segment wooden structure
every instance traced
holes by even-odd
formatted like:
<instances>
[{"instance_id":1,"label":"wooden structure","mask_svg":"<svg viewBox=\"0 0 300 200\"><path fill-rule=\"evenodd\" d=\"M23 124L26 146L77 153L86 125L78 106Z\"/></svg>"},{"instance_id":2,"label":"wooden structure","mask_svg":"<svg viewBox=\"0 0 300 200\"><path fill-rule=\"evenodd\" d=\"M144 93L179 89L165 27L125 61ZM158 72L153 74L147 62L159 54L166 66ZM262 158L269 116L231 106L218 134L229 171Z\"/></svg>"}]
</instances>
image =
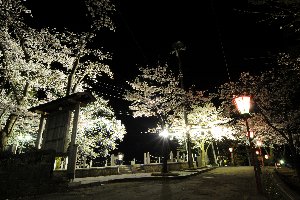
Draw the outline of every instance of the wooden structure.
<instances>
[{"instance_id":1,"label":"wooden structure","mask_svg":"<svg viewBox=\"0 0 300 200\"><path fill-rule=\"evenodd\" d=\"M72 181L75 177L75 169L77 149L77 145L75 144L78 124L80 107L83 107L92 102L96 100L92 94L88 92L78 92L65 97L57 99L53 101L30 108L29 111L37 113L41 115L37 139L36 142L36 148L45 150L50 149L55 150L57 156L68 157L68 164L67 168L68 174L68 178ZM72 121L72 131L70 134L70 123ZM73 120L71 119L73 110L74 112Z\"/></svg>"}]
</instances>

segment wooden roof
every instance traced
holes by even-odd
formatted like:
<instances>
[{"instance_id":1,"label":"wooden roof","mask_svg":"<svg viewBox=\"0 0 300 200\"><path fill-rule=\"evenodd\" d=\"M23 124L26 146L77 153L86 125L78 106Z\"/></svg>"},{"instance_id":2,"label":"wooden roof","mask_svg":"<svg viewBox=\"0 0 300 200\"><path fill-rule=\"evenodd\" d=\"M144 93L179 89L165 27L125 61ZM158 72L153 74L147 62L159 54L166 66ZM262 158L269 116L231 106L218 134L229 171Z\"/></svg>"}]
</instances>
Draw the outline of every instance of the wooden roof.
<instances>
[{"instance_id":1,"label":"wooden roof","mask_svg":"<svg viewBox=\"0 0 300 200\"><path fill-rule=\"evenodd\" d=\"M96 100L94 96L91 93L87 92L78 92L65 97L60 98L53 101L30 108L29 111L41 114L55 112L63 109L64 110L73 110L78 103L80 103L80 106L83 107L90 103L95 101Z\"/></svg>"}]
</instances>

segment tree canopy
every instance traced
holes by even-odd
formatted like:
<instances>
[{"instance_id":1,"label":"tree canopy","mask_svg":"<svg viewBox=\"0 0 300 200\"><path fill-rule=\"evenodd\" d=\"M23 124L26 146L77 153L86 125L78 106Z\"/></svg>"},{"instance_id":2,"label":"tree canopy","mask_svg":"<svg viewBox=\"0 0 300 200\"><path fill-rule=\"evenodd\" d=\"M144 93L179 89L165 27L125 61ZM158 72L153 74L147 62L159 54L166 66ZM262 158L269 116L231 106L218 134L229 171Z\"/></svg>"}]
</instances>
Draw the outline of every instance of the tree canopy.
<instances>
[{"instance_id":1,"label":"tree canopy","mask_svg":"<svg viewBox=\"0 0 300 200\"><path fill-rule=\"evenodd\" d=\"M1 23L0 34L0 60L1 94L0 116L1 124L0 128L1 138L1 150L10 143L15 143L18 139L20 135L32 135L31 139L34 140L37 129L37 116L26 111L31 107L77 92L86 90L93 91L86 80L96 82L100 76L105 74L112 79L113 75L106 61L111 59L111 54L99 48L95 48L92 44L93 40L99 30L103 28L114 30L114 25L110 17L114 10L114 6L109 0L98 1L90 0L84 1L92 23L89 31L85 32L77 33L69 31L60 31L48 28L41 28L31 27L24 19L24 15L32 13L20 2L16 1L5 0L0 2ZM88 156L104 155L104 152L116 148L117 142L121 142L126 132L124 125L115 117L112 109L101 96L96 95L97 101L82 110L82 118L78 142L81 146L81 153ZM82 141L88 142L84 139L89 138L89 143L80 143Z\"/></svg>"}]
</instances>

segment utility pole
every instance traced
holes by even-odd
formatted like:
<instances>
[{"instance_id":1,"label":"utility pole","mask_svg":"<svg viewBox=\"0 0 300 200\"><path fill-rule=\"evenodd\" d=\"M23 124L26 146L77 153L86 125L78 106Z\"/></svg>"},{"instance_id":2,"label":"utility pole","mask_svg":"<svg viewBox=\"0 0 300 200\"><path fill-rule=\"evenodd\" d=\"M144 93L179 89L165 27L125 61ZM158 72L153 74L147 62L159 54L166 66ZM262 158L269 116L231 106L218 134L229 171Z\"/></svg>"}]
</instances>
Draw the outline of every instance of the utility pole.
<instances>
[{"instance_id":1,"label":"utility pole","mask_svg":"<svg viewBox=\"0 0 300 200\"><path fill-rule=\"evenodd\" d=\"M178 41L177 42L173 44L173 54L174 52L178 60L179 74L180 83L181 89L183 89L185 91L183 79L183 74L182 65L179 53L180 51L184 51L186 48L182 42ZM188 159L188 164L189 168L193 168L193 161L191 149L191 140L189 130L186 129L186 130L185 136L186 134L186 140ZM187 110L186 112L187 103L186 96L185 96L183 108L183 114L185 125L186 128L188 127Z\"/></svg>"}]
</instances>

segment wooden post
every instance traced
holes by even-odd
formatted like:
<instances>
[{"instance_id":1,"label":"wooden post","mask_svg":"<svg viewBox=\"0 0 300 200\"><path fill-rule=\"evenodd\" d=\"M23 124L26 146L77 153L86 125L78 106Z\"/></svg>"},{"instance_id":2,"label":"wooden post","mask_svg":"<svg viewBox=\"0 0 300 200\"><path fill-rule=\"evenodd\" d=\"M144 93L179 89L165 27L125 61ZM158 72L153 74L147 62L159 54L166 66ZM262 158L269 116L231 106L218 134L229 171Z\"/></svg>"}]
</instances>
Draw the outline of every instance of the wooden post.
<instances>
[{"instance_id":1,"label":"wooden post","mask_svg":"<svg viewBox=\"0 0 300 200\"><path fill-rule=\"evenodd\" d=\"M76 140L77 128L78 124L80 107L80 103L79 103L76 105L75 112L73 120L73 125L71 139L69 151L68 156L69 154L69 160L67 168L68 179L71 181L73 181L75 177L76 157L77 159L76 153L77 155L77 150L78 146L76 145L75 144Z\"/></svg>"},{"instance_id":2,"label":"wooden post","mask_svg":"<svg viewBox=\"0 0 300 200\"><path fill-rule=\"evenodd\" d=\"M41 116L39 126L37 138L35 145L36 148L39 149L41 148L42 134L43 134L44 124L45 115L43 114L41 114Z\"/></svg>"}]
</instances>

